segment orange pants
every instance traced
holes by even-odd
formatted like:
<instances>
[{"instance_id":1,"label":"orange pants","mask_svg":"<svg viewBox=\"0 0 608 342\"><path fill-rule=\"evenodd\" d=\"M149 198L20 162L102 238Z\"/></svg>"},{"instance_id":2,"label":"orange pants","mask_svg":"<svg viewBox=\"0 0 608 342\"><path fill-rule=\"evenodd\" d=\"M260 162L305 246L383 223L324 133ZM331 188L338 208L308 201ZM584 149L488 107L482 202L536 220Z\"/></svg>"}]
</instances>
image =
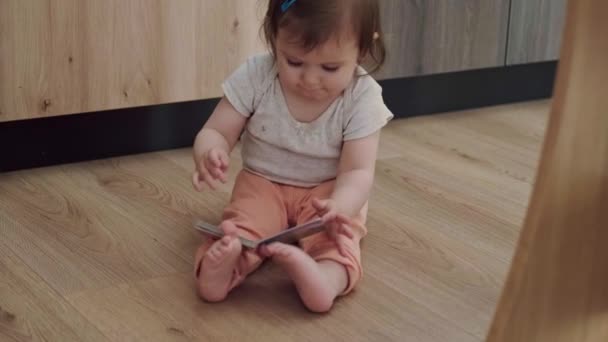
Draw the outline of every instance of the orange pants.
<instances>
[{"instance_id":1,"label":"orange pants","mask_svg":"<svg viewBox=\"0 0 608 342\"><path fill-rule=\"evenodd\" d=\"M329 181L312 188L304 188L275 183L245 170L241 170L237 177L230 202L224 210L223 215L223 220L230 220L237 226L239 235L248 239L257 240L279 233L287 227L305 223L317 217L317 213L312 204L312 198L325 199L331 195L336 181ZM331 260L344 265L347 271L349 281L343 295L351 291L362 276L362 270L360 254L360 240L368 233L365 224L367 212L367 203L354 219L352 228L354 235L353 239L340 235L338 243L343 244L347 252L345 257L338 252L336 241L329 238L325 232L318 233L300 240L298 245L315 260ZM244 249L234 271L229 289L232 289L242 283L248 275L259 267L264 260L255 251ZM199 275L202 260L206 252L215 240L207 239L196 251L195 260L195 276Z\"/></svg>"}]
</instances>

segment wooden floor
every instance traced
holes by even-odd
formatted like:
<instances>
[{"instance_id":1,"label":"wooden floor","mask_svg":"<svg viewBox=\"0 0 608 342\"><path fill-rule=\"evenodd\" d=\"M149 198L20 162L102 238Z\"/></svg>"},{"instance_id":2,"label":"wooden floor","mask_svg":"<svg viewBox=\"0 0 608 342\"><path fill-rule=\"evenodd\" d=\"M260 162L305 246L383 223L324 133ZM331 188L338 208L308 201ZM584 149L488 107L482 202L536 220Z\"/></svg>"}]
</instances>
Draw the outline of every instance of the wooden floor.
<instances>
[{"instance_id":1,"label":"wooden floor","mask_svg":"<svg viewBox=\"0 0 608 342\"><path fill-rule=\"evenodd\" d=\"M268 262L222 304L206 304L196 297L192 276L192 256L201 238L190 225L197 217L216 224L229 195L230 183L216 193L196 193L190 185L191 150L185 149L0 174L0 341L169 341L202 340L402 341L484 341L505 278L532 188L549 110L548 100L408 119L395 120L384 130L368 222L369 234L363 242L364 279L353 294L338 301L330 314L318 315L306 312L285 274ZM238 155L233 155L232 178L240 164Z\"/></svg>"}]
</instances>

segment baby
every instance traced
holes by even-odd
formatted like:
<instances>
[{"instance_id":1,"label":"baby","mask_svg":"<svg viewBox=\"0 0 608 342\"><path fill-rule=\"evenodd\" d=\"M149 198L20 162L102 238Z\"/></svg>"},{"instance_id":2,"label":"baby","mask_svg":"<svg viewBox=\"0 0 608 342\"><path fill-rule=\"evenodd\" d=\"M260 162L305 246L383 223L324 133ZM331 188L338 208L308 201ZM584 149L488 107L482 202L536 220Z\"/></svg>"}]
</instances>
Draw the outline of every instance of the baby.
<instances>
[{"instance_id":1,"label":"baby","mask_svg":"<svg viewBox=\"0 0 608 342\"><path fill-rule=\"evenodd\" d=\"M215 189L218 181L226 182L230 151L241 138L243 168L237 176L230 201L224 210L221 227L226 236L218 240L207 239L195 253L195 273L198 291L202 299L213 302L221 301L267 258L280 265L293 281L304 305L313 312L328 312L337 297L349 293L362 277L360 241L366 234L367 204L373 182L380 131L393 116L383 102L381 86L359 65L369 61L373 72L384 63L385 53L380 24L378 0L270 0L262 28L271 52L251 57L223 82L224 96L197 136L194 145L195 170L192 181L196 190ZM305 223L319 217L325 222L326 230L300 240L298 246L273 243L255 250L243 249L237 236L258 240L277 233L289 226Z\"/></svg>"}]
</instances>

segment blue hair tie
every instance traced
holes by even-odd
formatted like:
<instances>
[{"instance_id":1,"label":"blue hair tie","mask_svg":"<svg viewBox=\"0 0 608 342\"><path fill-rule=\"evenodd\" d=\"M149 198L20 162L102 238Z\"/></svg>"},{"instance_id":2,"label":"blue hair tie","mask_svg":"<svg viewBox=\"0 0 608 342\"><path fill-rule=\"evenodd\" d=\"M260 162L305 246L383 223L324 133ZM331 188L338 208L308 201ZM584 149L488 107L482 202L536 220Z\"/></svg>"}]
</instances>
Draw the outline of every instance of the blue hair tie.
<instances>
[{"instance_id":1,"label":"blue hair tie","mask_svg":"<svg viewBox=\"0 0 608 342\"><path fill-rule=\"evenodd\" d=\"M286 0L282 3L281 7L281 11L284 13L297 1L295 0Z\"/></svg>"}]
</instances>

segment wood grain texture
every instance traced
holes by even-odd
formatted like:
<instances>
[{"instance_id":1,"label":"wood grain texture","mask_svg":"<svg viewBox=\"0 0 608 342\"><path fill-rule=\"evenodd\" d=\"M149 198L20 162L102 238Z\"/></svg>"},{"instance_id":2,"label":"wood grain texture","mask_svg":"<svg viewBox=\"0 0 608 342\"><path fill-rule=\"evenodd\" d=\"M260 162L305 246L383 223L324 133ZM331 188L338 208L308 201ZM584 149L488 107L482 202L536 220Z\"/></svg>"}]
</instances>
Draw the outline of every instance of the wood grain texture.
<instances>
[{"instance_id":1,"label":"wood grain texture","mask_svg":"<svg viewBox=\"0 0 608 342\"><path fill-rule=\"evenodd\" d=\"M7 243L15 242L5 235L5 230L21 226L9 217L3 216L0 225L0 277L0 341L110 341L92 324L83 316L64 298L45 282L15 254L13 254Z\"/></svg>"},{"instance_id":2,"label":"wood grain texture","mask_svg":"<svg viewBox=\"0 0 608 342\"><path fill-rule=\"evenodd\" d=\"M381 0L382 22L389 54L385 68L377 74L379 78L389 78L438 73L504 65L509 14L509 0L474 0L458 1L436 0Z\"/></svg>"},{"instance_id":3,"label":"wood grain texture","mask_svg":"<svg viewBox=\"0 0 608 342\"><path fill-rule=\"evenodd\" d=\"M303 310L294 289L276 267L266 264L256 273L223 304L215 305L201 303L191 285L191 274L184 274L116 287L100 291L82 293L71 296L67 299L87 317L100 323L98 328L113 340L175 341L184 339L207 340L229 340L278 341L340 340L367 341L371 338L380 338L386 340L399 340L407 330L409 336L417 341L436 340L470 341L476 339L447 320L414 301L407 301L407 311L392 299L401 295L374 277L367 278L365 283L379 290L354 295L356 300L339 301L331 315L320 317ZM179 298L166 295L171 292L182 293ZM118 308L116 303L123 303L124 307Z\"/></svg>"},{"instance_id":4,"label":"wood grain texture","mask_svg":"<svg viewBox=\"0 0 608 342\"><path fill-rule=\"evenodd\" d=\"M50 283L62 295L94 287L99 288L131 280L164 275L178 270L185 271L190 269L189 258L173 252L156 238L142 235L140 230L146 230L145 221L135 221L128 213L134 210L101 192L99 187L111 187L117 184L110 178L91 179L88 174L72 167L64 170L60 168L47 172L37 170L23 177L13 178L9 174L0 185L0 215L14 216L18 225L8 227L2 235L12 240L15 253L32 267L40 269L40 276ZM155 198L164 204L173 200L170 194L163 189L142 179L135 180L124 174L121 183L123 189L130 189L140 202L148 198ZM120 167L114 167L113 174L120 174ZM64 188L72 188L67 193ZM70 260L80 260L76 264Z\"/></svg>"},{"instance_id":5,"label":"wood grain texture","mask_svg":"<svg viewBox=\"0 0 608 342\"><path fill-rule=\"evenodd\" d=\"M217 192L196 193L189 181L193 165L190 148L0 174L0 308L15 316L12 323L0 322L0 340L43 340L40 332L53 331L58 340L142 340L151 341L216 340L312 341L337 340L370 341L482 341L487 333L509 266L528 201L545 128L548 101L535 102L392 121L383 132L369 215L369 234L362 243L364 278L353 294L339 300L328 315L314 315L305 310L287 277L278 266L267 263L221 304L208 304L198 300L192 278L192 257L201 239L191 225L195 218L218 224L241 162L238 149L232 155L230 181Z\"/></svg>"},{"instance_id":6,"label":"wood grain texture","mask_svg":"<svg viewBox=\"0 0 608 342\"><path fill-rule=\"evenodd\" d=\"M222 80L249 55L264 49L257 32L262 9L257 1L143 0L124 1L116 0L1 0L0 8L0 122L12 120L181 101L220 96Z\"/></svg>"},{"instance_id":7,"label":"wood grain texture","mask_svg":"<svg viewBox=\"0 0 608 342\"><path fill-rule=\"evenodd\" d=\"M567 22L548 128L534 191L514 260L489 336L488 341L606 341L608 337L608 222L608 117L605 112L608 105L606 80L608 76L608 41L606 37L608 26L605 16L608 11L608 3L600 0L569 1Z\"/></svg>"},{"instance_id":8,"label":"wood grain texture","mask_svg":"<svg viewBox=\"0 0 608 342\"><path fill-rule=\"evenodd\" d=\"M511 15L507 56L507 65L553 60L558 59L562 38L563 28L565 20L567 0L512 0Z\"/></svg>"},{"instance_id":9,"label":"wood grain texture","mask_svg":"<svg viewBox=\"0 0 608 342\"><path fill-rule=\"evenodd\" d=\"M221 95L221 81L248 56L266 50L259 37L259 28L266 1L212 1L190 0L177 1L163 0L104 1L98 0L1 0L0 5L0 122L5 121L216 97ZM385 35L389 56L384 69L375 76L380 79L498 66L503 64L506 46L509 0L468 0L463 3L443 0L382 0L381 4Z\"/></svg>"}]
</instances>

